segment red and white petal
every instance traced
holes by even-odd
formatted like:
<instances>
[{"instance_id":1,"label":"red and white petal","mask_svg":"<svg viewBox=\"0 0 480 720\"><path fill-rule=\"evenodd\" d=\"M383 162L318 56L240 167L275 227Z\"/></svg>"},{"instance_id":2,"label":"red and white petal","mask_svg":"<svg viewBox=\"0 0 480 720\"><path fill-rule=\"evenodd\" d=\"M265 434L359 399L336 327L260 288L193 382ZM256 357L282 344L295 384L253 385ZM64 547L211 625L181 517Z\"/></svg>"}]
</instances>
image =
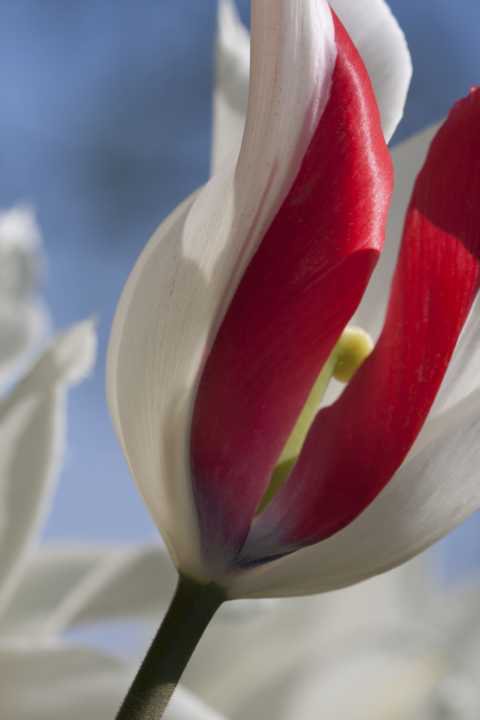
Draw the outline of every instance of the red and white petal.
<instances>
[{"instance_id":1,"label":"red and white petal","mask_svg":"<svg viewBox=\"0 0 480 720\"><path fill-rule=\"evenodd\" d=\"M480 391L477 391L441 417L442 421L430 443L399 469L394 477L366 510L345 528L328 539L272 562L244 571L233 580L230 589L231 597L267 597L300 595L327 591L347 586L395 567L419 553L452 530L473 512L480 508L480 484L478 474L480 459Z\"/></svg>"},{"instance_id":2,"label":"red and white petal","mask_svg":"<svg viewBox=\"0 0 480 720\"><path fill-rule=\"evenodd\" d=\"M426 162L417 180L407 215L402 246L393 283L385 326L374 352L360 369L337 402L317 415L298 460L286 484L258 522L251 544L251 549L261 541L265 547L291 549L325 539L349 523L376 497L406 457L425 421L446 371L455 346L478 290L480 271L480 163L480 93L477 89L455 106L433 142Z\"/></svg>"},{"instance_id":3,"label":"red and white petal","mask_svg":"<svg viewBox=\"0 0 480 720\"><path fill-rule=\"evenodd\" d=\"M412 63L404 34L385 0L330 0L330 5L340 18L361 55L371 79L379 107L386 141L389 142L403 115L403 111L412 74Z\"/></svg>"},{"instance_id":4,"label":"red and white petal","mask_svg":"<svg viewBox=\"0 0 480 720\"><path fill-rule=\"evenodd\" d=\"M479 386L480 370L480 301L478 297L471 310L467 321L460 337L447 372L429 416L434 417L452 407Z\"/></svg>"},{"instance_id":5,"label":"red and white petal","mask_svg":"<svg viewBox=\"0 0 480 720\"><path fill-rule=\"evenodd\" d=\"M293 185L245 273L229 307L204 368L197 395L192 424L192 466L193 480L204 541L211 554L220 553L212 562L231 560L243 544L256 508L267 487L273 468L318 376L342 330L359 303L383 243L391 186L391 161L384 141L372 88L360 57L339 21L335 20L338 54L328 103Z\"/></svg>"},{"instance_id":6,"label":"red and white petal","mask_svg":"<svg viewBox=\"0 0 480 720\"><path fill-rule=\"evenodd\" d=\"M386 3L381 0L332 0L330 5L340 18L361 55L373 84L381 114L385 137L388 142L402 116L412 71L410 56L404 35ZM247 104L249 75L249 35L238 15L234 0L220 0L218 18L216 80L214 100L214 127L212 149L212 164L214 172L218 171L223 163L230 155L238 152L241 141Z\"/></svg>"},{"instance_id":7,"label":"red and white petal","mask_svg":"<svg viewBox=\"0 0 480 720\"><path fill-rule=\"evenodd\" d=\"M385 247L357 312L352 319L352 324L362 327L376 340L381 331L387 307L389 287L400 247L403 221L406 213L414 181L424 162L430 145L440 126L433 126L395 147L392 153L395 172L395 190L389 216L389 225ZM458 342L444 379L429 415L429 419L450 408L465 397L477 387L480 374L480 311L477 300L473 306ZM336 388L326 399L331 402L338 397L340 388ZM411 451L415 452L417 441Z\"/></svg>"},{"instance_id":8,"label":"red and white petal","mask_svg":"<svg viewBox=\"0 0 480 720\"><path fill-rule=\"evenodd\" d=\"M349 324L364 329L376 343L381 332L388 304L390 286L394 273L402 238L403 225L415 180L424 162L432 140L438 130L438 126L432 126L398 145L391 151L394 167L394 192L389 214L387 235L384 247L358 309ZM327 406L333 403L345 389L345 385L333 379L329 385L322 402L322 406ZM438 396L442 394L443 386ZM451 375L449 370L447 376Z\"/></svg>"},{"instance_id":9,"label":"red and white petal","mask_svg":"<svg viewBox=\"0 0 480 720\"><path fill-rule=\"evenodd\" d=\"M160 226L141 256L128 281L117 310L110 343L108 365L108 396L112 416L132 473L179 567L199 578L209 574L199 550L197 524L191 489L188 445L193 395L203 362L222 316L248 263L291 186L328 99L336 51L332 17L326 2L315 0L256 0L252 7L252 77L246 131L238 163L213 179L197 196L189 199Z\"/></svg>"}]
</instances>

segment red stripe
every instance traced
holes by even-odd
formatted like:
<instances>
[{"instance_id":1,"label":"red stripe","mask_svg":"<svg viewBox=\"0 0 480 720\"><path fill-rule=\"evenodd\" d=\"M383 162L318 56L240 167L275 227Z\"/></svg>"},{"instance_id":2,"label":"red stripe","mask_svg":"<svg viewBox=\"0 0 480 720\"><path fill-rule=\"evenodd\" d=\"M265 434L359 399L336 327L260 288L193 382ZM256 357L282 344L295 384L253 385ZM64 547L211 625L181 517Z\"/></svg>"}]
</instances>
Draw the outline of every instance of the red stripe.
<instances>
[{"instance_id":1,"label":"red stripe","mask_svg":"<svg viewBox=\"0 0 480 720\"><path fill-rule=\"evenodd\" d=\"M221 326L203 372L194 409L191 442L193 484L206 551L232 555L243 545L254 511L267 486L274 465L316 379L342 329L358 305L383 244L386 213L391 194L392 176L391 163L383 137L378 109L364 64L340 23L335 20L337 56L329 102L290 191L244 275Z\"/></svg>"},{"instance_id":2,"label":"red stripe","mask_svg":"<svg viewBox=\"0 0 480 720\"><path fill-rule=\"evenodd\" d=\"M374 352L359 371L336 404L319 414L310 432L296 467L284 489L273 503L270 520L281 528L282 541L292 546L310 544L330 536L350 522L369 504L388 482L407 454L424 422L433 402L478 289L480 240L480 93L477 89L456 105L434 140L424 167L417 180L407 215L401 250L392 287L388 312L382 335Z\"/></svg>"}]
</instances>

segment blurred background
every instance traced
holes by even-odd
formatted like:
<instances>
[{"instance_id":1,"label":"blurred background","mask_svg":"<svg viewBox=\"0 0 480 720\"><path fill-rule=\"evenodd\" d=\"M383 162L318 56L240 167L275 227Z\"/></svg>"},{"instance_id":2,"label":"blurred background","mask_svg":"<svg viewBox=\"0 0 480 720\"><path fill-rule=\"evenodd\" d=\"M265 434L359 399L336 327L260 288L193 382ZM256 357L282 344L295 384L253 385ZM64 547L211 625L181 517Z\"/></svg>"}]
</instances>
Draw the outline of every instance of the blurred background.
<instances>
[{"instance_id":1,"label":"blurred background","mask_svg":"<svg viewBox=\"0 0 480 720\"><path fill-rule=\"evenodd\" d=\"M105 350L115 305L128 273L150 234L173 207L208 177L211 136L216 0L113 0L70 2L63 0L1 0L0 5L0 209L25 201L34 207L45 240L48 270L43 289L57 328L92 314L99 318L100 352L95 375L72 394L69 411L69 445L55 504L45 532L47 538L135 541L156 537L156 532L134 488L111 427L104 397ZM390 5L406 34L413 60L414 76L404 120L395 137L396 143L444 116L452 102L480 82L480 3L476 0L391 0ZM480 563L480 522L474 517L439 547L443 569L452 577ZM248 0L238 0L242 17L248 25Z\"/></svg>"}]
</instances>

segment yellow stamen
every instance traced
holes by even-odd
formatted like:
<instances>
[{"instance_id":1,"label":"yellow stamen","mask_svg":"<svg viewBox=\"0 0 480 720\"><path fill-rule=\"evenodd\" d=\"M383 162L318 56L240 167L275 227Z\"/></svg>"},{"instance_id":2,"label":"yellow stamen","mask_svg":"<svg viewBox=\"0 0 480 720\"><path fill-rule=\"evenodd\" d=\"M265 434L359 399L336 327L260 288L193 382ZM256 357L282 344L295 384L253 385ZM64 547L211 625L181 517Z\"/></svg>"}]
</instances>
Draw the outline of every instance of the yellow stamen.
<instances>
[{"instance_id":1,"label":"yellow stamen","mask_svg":"<svg viewBox=\"0 0 480 720\"><path fill-rule=\"evenodd\" d=\"M373 349L373 343L368 333L357 327L348 327L344 331L317 379L312 389L305 405L289 437L272 475L270 484L256 512L262 512L285 482L298 457L308 432L319 409L329 383L332 377L343 383L348 383Z\"/></svg>"},{"instance_id":2,"label":"yellow stamen","mask_svg":"<svg viewBox=\"0 0 480 720\"><path fill-rule=\"evenodd\" d=\"M366 359L370 354L373 348L373 343L371 338L366 332L359 328L355 327L349 327L343 333L336 347L337 353L337 358L333 373L334 378L343 383L348 383Z\"/></svg>"}]
</instances>

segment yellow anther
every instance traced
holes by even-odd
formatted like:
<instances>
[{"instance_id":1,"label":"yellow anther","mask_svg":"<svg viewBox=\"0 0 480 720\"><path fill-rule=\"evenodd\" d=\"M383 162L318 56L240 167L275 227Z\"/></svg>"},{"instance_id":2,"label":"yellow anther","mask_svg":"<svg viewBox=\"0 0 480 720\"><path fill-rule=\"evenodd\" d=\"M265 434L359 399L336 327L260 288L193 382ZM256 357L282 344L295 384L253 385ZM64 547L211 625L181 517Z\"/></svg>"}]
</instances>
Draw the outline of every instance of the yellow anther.
<instances>
[{"instance_id":1,"label":"yellow anther","mask_svg":"<svg viewBox=\"0 0 480 720\"><path fill-rule=\"evenodd\" d=\"M295 464L309 430L316 416L332 377L343 383L348 383L373 349L373 343L368 333L359 328L351 326L345 329L323 368L312 389L305 405L289 437L272 475L270 484L256 512L262 512L283 485Z\"/></svg>"},{"instance_id":2,"label":"yellow anther","mask_svg":"<svg viewBox=\"0 0 480 720\"><path fill-rule=\"evenodd\" d=\"M348 327L343 333L336 347L337 358L333 374L334 378L339 381L344 383L348 383L359 368L370 354L374 346L370 335L360 328L354 327Z\"/></svg>"}]
</instances>

